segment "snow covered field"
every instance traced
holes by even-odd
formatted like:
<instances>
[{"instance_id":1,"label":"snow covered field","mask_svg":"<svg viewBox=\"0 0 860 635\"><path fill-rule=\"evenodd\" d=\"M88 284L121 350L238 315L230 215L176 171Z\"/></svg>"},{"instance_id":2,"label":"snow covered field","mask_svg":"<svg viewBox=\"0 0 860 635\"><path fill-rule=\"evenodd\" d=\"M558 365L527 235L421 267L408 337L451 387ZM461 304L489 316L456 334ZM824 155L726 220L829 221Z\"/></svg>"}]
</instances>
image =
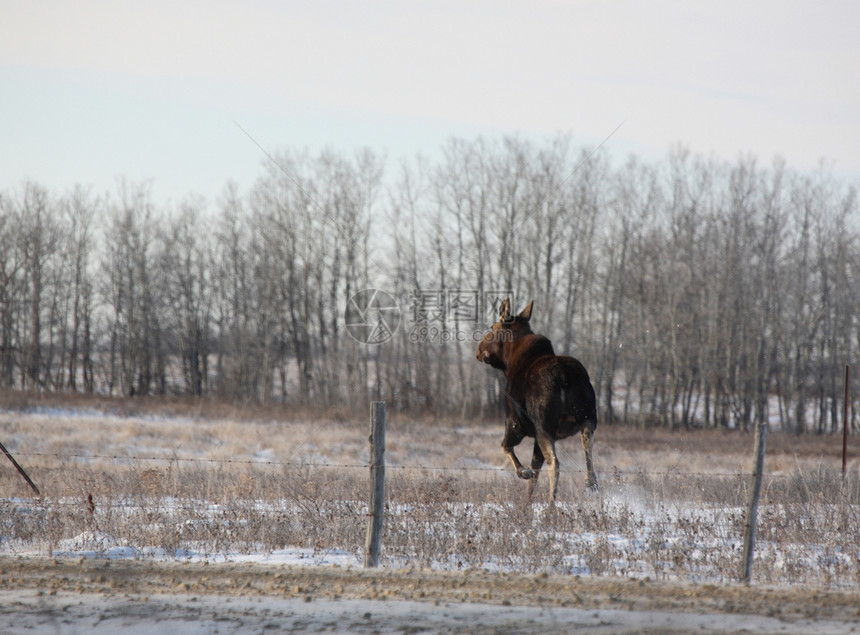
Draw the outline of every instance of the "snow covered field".
<instances>
[{"instance_id":1,"label":"snow covered field","mask_svg":"<svg viewBox=\"0 0 860 635\"><path fill-rule=\"evenodd\" d=\"M356 565L362 562L367 508L367 424L366 420L284 421L151 413L118 415L92 409L51 408L0 412L3 440L40 486L44 496L35 498L9 464L0 473L4 496L0 503L0 555L153 559L216 562L261 562L273 564ZM739 568L752 437L739 432L676 432L604 428L597 432L596 456L601 488L598 497L584 493L580 444L566 441L559 444L562 474L559 506L551 513L545 509L543 488L530 504L525 499L525 484L514 477L499 449L501 424L390 420L387 449L387 505L382 560L383 566L574 575L617 576L702 582L735 581ZM860 498L856 462L843 483L821 440L772 435L753 576L757 583L855 588L860 584Z\"/></svg>"}]
</instances>

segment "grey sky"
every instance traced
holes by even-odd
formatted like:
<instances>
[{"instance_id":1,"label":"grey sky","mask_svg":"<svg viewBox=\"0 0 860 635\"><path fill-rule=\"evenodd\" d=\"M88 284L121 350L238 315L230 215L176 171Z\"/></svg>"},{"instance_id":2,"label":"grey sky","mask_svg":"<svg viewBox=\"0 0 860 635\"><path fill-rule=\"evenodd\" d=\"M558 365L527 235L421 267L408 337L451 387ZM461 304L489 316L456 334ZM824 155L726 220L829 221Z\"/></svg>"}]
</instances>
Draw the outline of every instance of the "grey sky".
<instances>
[{"instance_id":1,"label":"grey sky","mask_svg":"<svg viewBox=\"0 0 860 635\"><path fill-rule=\"evenodd\" d=\"M157 197L178 199L192 191L215 199L228 177L246 187L260 171L261 153L232 122L240 122L266 149L331 147L346 153L364 145L394 158L436 153L447 137L512 134L538 138L558 132L571 133L575 142L595 145L626 119L607 147L612 155L662 156L675 143L687 144L694 152L731 159L750 152L765 164L780 155L795 169L812 169L824 158L840 176L860 177L860 2L615 1L443 2L0 2L0 188L10 188L29 177L57 190L82 182L100 191L113 189L117 175L137 180L151 178Z\"/></svg>"}]
</instances>

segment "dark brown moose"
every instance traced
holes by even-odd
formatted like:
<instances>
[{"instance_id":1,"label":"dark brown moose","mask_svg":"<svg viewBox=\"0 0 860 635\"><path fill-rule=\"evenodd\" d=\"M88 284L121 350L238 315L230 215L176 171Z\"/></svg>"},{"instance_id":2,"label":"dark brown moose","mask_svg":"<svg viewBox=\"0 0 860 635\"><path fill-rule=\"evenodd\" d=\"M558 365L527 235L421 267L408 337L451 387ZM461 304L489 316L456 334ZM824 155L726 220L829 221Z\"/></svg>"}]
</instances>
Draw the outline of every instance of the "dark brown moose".
<instances>
[{"instance_id":1,"label":"dark brown moose","mask_svg":"<svg viewBox=\"0 0 860 635\"><path fill-rule=\"evenodd\" d=\"M510 316L510 299L501 302L499 320L483 338L477 350L477 359L503 371L506 379L505 400L505 435L501 445L520 478L532 479L528 490L531 497L541 466L547 461L550 474L549 504L554 504L559 474L559 466L554 442L580 432L587 470L586 483L590 491L598 488L592 460L592 437L597 424L595 393L585 367L573 357L556 355L549 339L532 331L529 323L534 302L530 302L517 316ZM527 436L535 439L531 468L523 467L513 449Z\"/></svg>"}]
</instances>

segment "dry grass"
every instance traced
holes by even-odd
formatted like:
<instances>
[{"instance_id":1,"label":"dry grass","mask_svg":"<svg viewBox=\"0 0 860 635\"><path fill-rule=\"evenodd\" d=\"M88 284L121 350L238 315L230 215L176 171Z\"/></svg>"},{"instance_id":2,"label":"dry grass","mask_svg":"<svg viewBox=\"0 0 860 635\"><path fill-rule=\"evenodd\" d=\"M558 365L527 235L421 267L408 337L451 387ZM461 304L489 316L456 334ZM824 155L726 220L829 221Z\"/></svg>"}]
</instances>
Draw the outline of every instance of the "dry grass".
<instances>
[{"instance_id":1,"label":"dry grass","mask_svg":"<svg viewBox=\"0 0 860 635\"><path fill-rule=\"evenodd\" d=\"M44 491L37 501L11 466L0 467L0 550L9 553L123 550L136 558L156 553L183 557L191 552L206 557L301 547L322 554L333 550L360 555L363 550L368 482L367 413L315 417L307 413L217 411L166 402L149 410L105 407L100 403L20 405L0 411L1 439ZM384 564L449 569L466 568L720 581L737 579L752 450L752 434L719 431L669 432L612 427L598 428L595 458L602 489L599 496L586 496L578 438L559 443L562 476L557 509L549 513L544 504L546 481L540 483L536 502L525 499L526 484L515 478L500 450L501 422L431 421L389 417L387 440L387 511L383 549ZM860 477L855 459L844 481L838 471L840 442L834 438L770 434L754 580L768 583L856 588L860 581ZM524 443L520 454L526 459L532 448Z\"/></svg>"}]
</instances>

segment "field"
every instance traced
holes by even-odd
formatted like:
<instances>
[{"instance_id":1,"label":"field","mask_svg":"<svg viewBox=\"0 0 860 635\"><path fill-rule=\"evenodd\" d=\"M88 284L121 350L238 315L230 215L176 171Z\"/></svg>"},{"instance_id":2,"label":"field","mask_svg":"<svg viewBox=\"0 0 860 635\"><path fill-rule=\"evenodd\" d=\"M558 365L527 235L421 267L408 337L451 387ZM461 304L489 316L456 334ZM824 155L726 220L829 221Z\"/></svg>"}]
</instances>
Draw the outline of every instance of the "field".
<instances>
[{"instance_id":1,"label":"field","mask_svg":"<svg viewBox=\"0 0 860 635\"><path fill-rule=\"evenodd\" d=\"M577 438L558 444L562 471L557 509L546 510L546 479L541 480L534 501L526 500L526 484L515 477L501 451L501 421L424 420L389 416L386 457L386 512L380 578L371 584L288 582L248 586L250 595L370 599L552 606L571 610L597 608L642 609L645 597L656 599L652 609L758 613L785 620L818 619L858 620L860 577L860 490L857 458L850 461L846 480L841 477L841 439L770 433L752 589L737 585L753 440L752 433L708 430L674 431L602 426L596 433L595 458L601 493L585 493L582 452ZM2 592L33 588L56 592L99 593L110 587L111 575L72 575L68 563L108 563L130 572L123 579L141 579L136 567L148 567L144 578L165 581L158 589L125 589L126 593L156 594L182 587L185 593L211 595L225 591L205 586L217 566L219 580L241 575L242 567L287 576L334 569L358 577L363 555L368 496L368 412L325 415L221 407L204 402L9 401L0 413L1 439L43 491L37 499L7 461L0 471L0 552ZM521 459L530 456L531 444L522 444ZM503 580L521 580L502 593Z\"/></svg>"}]
</instances>

